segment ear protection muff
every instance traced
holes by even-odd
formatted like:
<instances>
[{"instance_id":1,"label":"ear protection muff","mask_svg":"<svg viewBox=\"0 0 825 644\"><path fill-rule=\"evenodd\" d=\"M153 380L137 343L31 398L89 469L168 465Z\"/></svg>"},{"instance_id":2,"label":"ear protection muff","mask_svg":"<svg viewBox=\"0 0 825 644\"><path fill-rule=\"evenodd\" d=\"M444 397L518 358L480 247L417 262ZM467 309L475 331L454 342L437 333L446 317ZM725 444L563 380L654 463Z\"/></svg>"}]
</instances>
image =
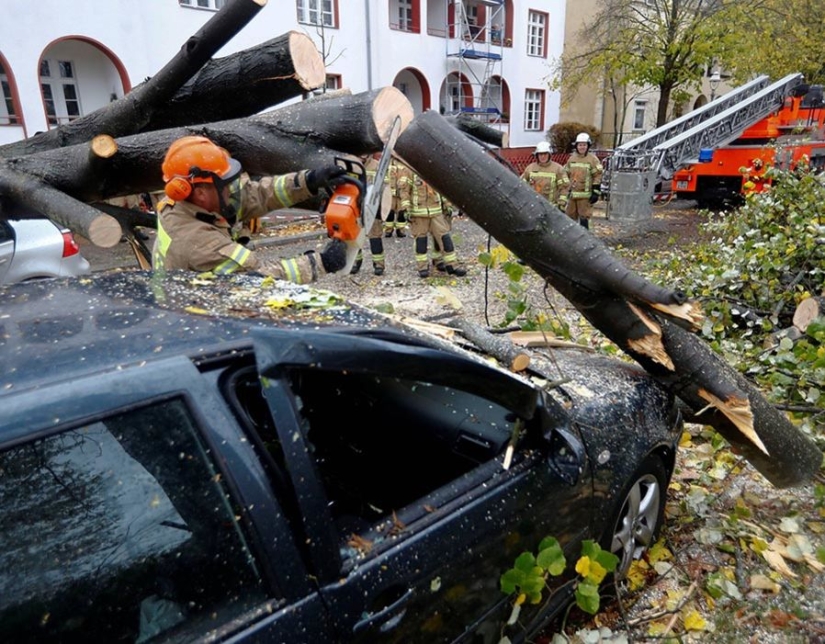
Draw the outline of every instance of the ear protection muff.
<instances>
[{"instance_id":1,"label":"ear protection muff","mask_svg":"<svg viewBox=\"0 0 825 644\"><path fill-rule=\"evenodd\" d=\"M184 201L192 194L192 185L188 179L180 176L177 176L170 179L165 185L164 190L166 195L171 199L178 201Z\"/></svg>"}]
</instances>

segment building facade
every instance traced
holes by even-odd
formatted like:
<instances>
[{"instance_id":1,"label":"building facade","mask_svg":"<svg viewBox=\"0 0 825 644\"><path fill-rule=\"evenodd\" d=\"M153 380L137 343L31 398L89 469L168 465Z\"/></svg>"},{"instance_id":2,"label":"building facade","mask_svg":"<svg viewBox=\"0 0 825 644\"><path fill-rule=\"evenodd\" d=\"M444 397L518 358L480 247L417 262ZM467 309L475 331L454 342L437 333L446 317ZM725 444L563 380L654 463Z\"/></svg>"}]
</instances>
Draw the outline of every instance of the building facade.
<instances>
[{"instance_id":1,"label":"building facade","mask_svg":"<svg viewBox=\"0 0 825 644\"><path fill-rule=\"evenodd\" d=\"M324 57L328 88L348 88L355 93L392 85L406 94L417 113L434 108L445 114L468 113L507 133L511 146L530 146L545 138L546 130L559 119L560 95L548 89L549 61L562 54L566 0L271 0L216 56L242 51L292 30L308 34ZM6 20L0 22L0 144L23 139L93 111L118 98L161 69L226 0L144 0L141 4L122 0L87 0L75 4L59 0L5 0Z\"/></svg>"}]
</instances>

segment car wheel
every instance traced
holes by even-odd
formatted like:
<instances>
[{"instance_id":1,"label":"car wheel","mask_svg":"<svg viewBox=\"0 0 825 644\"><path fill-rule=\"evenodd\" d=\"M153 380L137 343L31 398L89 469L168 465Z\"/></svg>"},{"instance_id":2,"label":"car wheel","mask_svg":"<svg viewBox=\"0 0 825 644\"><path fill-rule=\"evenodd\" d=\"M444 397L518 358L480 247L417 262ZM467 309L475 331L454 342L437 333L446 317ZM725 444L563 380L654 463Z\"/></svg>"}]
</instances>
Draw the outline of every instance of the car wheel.
<instances>
[{"instance_id":1,"label":"car wheel","mask_svg":"<svg viewBox=\"0 0 825 644\"><path fill-rule=\"evenodd\" d=\"M655 541L664 519L664 512L668 477L667 468L660 457L650 454L631 478L620 496L621 502L620 508L608 537L610 551L620 558L615 574L619 580L625 576L634 560L638 560Z\"/></svg>"}]
</instances>

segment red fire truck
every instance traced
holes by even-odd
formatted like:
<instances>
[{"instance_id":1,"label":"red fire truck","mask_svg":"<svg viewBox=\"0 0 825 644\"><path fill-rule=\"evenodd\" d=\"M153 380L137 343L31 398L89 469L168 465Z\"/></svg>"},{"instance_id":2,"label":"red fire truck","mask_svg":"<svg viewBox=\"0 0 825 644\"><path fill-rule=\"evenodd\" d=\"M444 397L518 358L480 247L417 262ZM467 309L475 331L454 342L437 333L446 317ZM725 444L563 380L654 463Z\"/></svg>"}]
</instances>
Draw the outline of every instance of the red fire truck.
<instances>
[{"instance_id":1,"label":"red fire truck","mask_svg":"<svg viewBox=\"0 0 825 644\"><path fill-rule=\"evenodd\" d=\"M804 158L813 169L822 170L825 166L825 99L822 86L801 84L795 87L784 99L782 106L746 129L739 138L724 146L714 149L702 149L699 153L699 162L684 166L673 174L672 189L680 199L695 199L701 208L721 208L741 203L744 194L750 190L760 190L769 185L770 180L753 180L771 166L792 170Z\"/></svg>"}]
</instances>

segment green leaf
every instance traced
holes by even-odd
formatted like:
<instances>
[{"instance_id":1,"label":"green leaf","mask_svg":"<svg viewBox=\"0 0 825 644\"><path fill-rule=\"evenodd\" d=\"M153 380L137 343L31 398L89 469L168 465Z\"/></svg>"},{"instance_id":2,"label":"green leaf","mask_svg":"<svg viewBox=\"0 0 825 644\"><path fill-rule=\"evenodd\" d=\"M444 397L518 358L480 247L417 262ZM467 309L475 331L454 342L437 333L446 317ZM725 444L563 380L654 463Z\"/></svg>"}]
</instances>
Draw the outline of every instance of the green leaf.
<instances>
[{"instance_id":1,"label":"green leaf","mask_svg":"<svg viewBox=\"0 0 825 644\"><path fill-rule=\"evenodd\" d=\"M562 548L556 539L553 538L542 541L537 559L537 565L546 570L553 576L561 575L566 567L566 560Z\"/></svg>"},{"instance_id":2,"label":"green leaf","mask_svg":"<svg viewBox=\"0 0 825 644\"><path fill-rule=\"evenodd\" d=\"M510 569L501 575L500 580L500 586L503 593L507 595L514 593L519 586L520 588L523 583L525 576L522 571L515 569Z\"/></svg>"},{"instance_id":3,"label":"green leaf","mask_svg":"<svg viewBox=\"0 0 825 644\"><path fill-rule=\"evenodd\" d=\"M582 580L577 586L575 593L576 603L578 607L589 614L593 615L598 612L600 603L600 597L597 585Z\"/></svg>"}]
</instances>

